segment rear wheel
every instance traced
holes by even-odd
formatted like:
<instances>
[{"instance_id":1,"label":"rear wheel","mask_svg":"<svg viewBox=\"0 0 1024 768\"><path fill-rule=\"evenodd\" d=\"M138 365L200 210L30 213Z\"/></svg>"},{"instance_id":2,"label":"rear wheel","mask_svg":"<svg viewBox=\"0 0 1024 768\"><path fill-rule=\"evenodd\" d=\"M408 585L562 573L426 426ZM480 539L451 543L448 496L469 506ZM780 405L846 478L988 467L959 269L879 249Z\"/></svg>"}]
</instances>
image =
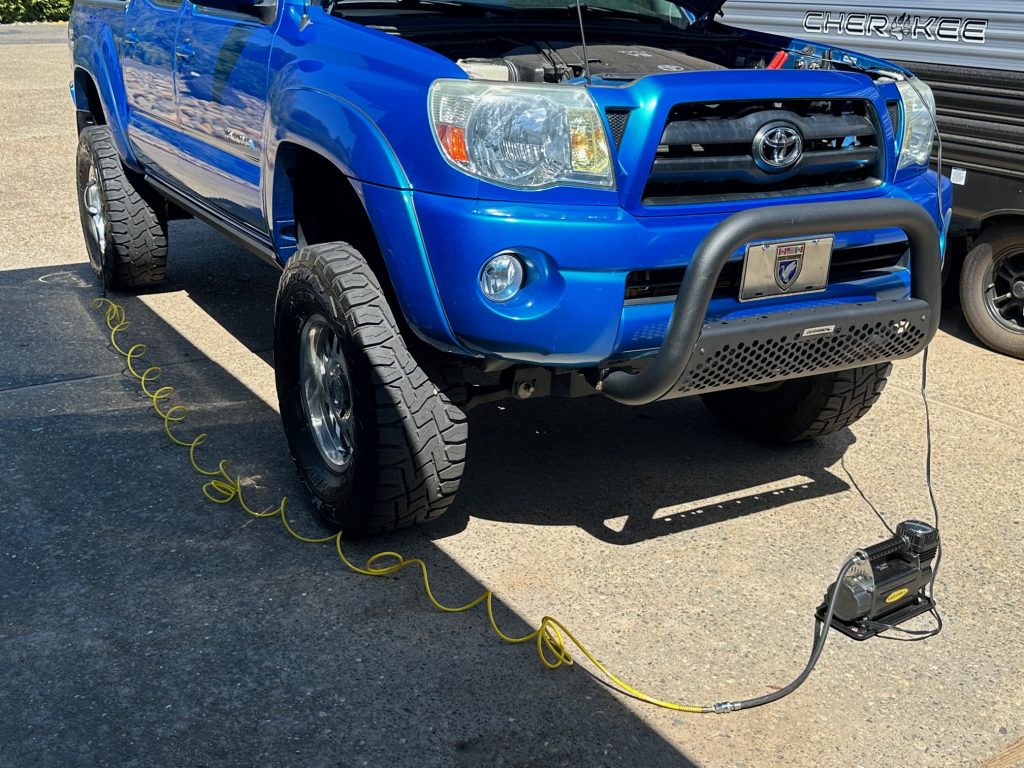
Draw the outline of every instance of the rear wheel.
<instances>
[{"instance_id":1,"label":"rear wheel","mask_svg":"<svg viewBox=\"0 0 1024 768\"><path fill-rule=\"evenodd\" d=\"M1013 357L1024 359L1024 224L995 225L983 232L975 247L965 259L960 286L962 308L969 325L977 337L990 348Z\"/></svg>"},{"instance_id":2,"label":"rear wheel","mask_svg":"<svg viewBox=\"0 0 1024 768\"><path fill-rule=\"evenodd\" d=\"M868 413L883 391L892 366L886 363L849 370L795 379L778 383L712 393L702 395L703 402L716 417L739 433L760 442L772 444L792 443L821 437L848 427Z\"/></svg>"},{"instance_id":3,"label":"rear wheel","mask_svg":"<svg viewBox=\"0 0 1024 768\"><path fill-rule=\"evenodd\" d=\"M463 472L467 434L466 416L432 381L409 352L375 275L358 251L343 242L303 247L287 264L278 289L275 326L275 369L282 421L296 467L324 521L349 533L367 534L400 528L437 518L452 504Z\"/></svg>"},{"instance_id":4,"label":"rear wheel","mask_svg":"<svg viewBox=\"0 0 1024 768\"><path fill-rule=\"evenodd\" d=\"M162 197L137 174L124 167L113 143L108 126L87 126L80 132L76 164L76 177L81 218L90 264L108 289L134 291L154 287L162 281L165 275L167 252L167 228L166 205Z\"/></svg>"}]
</instances>

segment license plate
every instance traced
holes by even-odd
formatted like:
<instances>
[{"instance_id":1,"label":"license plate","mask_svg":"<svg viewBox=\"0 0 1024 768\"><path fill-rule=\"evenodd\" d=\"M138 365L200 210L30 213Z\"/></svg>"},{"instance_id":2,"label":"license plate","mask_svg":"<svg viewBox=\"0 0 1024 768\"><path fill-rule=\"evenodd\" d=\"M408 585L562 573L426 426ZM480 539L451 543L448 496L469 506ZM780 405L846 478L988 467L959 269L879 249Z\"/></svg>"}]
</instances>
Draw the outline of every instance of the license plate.
<instances>
[{"instance_id":1,"label":"license plate","mask_svg":"<svg viewBox=\"0 0 1024 768\"><path fill-rule=\"evenodd\" d=\"M826 289L834 236L823 236L807 239L749 244L746 251L739 298L742 302L780 296L819 292Z\"/></svg>"}]
</instances>

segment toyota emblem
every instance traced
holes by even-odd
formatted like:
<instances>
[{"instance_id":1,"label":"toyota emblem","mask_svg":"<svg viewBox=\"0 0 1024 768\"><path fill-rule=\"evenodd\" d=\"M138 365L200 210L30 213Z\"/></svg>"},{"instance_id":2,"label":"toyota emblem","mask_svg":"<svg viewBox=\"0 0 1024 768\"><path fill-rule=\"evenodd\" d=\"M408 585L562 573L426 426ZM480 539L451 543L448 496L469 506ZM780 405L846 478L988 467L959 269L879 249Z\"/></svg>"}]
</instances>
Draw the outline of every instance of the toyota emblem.
<instances>
[{"instance_id":1,"label":"toyota emblem","mask_svg":"<svg viewBox=\"0 0 1024 768\"><path fill-rule=\"evenodd\" d=\"M753 144L753 158L758 167L769 172L777 172L786 170L794 166L800 159L803 153L803 139L798 129L793 125L786 123L772 123L761 128L756 135Z\"/></svg>"}]
</instances>

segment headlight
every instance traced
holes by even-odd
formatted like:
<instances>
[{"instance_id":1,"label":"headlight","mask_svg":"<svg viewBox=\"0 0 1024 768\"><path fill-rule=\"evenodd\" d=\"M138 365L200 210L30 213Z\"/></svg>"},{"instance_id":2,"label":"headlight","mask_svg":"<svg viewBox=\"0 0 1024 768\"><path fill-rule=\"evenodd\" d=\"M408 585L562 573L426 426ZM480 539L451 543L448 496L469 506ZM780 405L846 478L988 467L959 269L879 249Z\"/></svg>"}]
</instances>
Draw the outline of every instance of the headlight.
<instances>
[{"instance_id":1,"label":"headlight","mask_svg":"<svg viewBox=\"0 0 1024 768\"><path fill-rule=\"evenodd\" d=\"M563 184L613 188L614 184L608 143L600 116L592 99L584 88L571 86L504 85L456 80L436 80L428 96L431 122L440 151L450 164L466 173L504 186L527 189L538 189Z\"/></svg>"},{"instance_id":2,"label":"headlight","mask_svg":"<svg viewBox=\"0 0 1024 768\"><path fill-rule=\"evenodd\" d=\"M935 118L936 109L934 97L930 86L915 78L897 83L904 106L904 123L901 152L898 165L898 171L910 166L925 166L930 160L936 127Z\"/></svg>"}]
</instances>

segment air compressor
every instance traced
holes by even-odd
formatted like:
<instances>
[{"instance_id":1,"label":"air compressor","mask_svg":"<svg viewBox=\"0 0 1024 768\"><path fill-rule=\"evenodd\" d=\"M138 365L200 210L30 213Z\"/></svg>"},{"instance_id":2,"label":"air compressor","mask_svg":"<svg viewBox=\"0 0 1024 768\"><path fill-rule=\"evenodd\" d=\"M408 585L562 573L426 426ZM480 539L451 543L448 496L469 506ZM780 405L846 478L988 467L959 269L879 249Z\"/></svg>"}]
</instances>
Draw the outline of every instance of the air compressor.
<instances>
[{"instance_id":1,"label":"air compressor","mask_svg":"<svg viewBox=\"0 0 1024 768\"><path fill-rule=\"evenodd\" d=\"M854 556L856 560L840 580L830 585L816 614L819 620L825 621L829 606L835 598L830 626L855 640L865 640L921 614L933 611L934 603L927 590L933 576L933 564L940 542L938 529L917 519L900 522L891 538L859 551Z\"/></svg>"}]
</instances>

